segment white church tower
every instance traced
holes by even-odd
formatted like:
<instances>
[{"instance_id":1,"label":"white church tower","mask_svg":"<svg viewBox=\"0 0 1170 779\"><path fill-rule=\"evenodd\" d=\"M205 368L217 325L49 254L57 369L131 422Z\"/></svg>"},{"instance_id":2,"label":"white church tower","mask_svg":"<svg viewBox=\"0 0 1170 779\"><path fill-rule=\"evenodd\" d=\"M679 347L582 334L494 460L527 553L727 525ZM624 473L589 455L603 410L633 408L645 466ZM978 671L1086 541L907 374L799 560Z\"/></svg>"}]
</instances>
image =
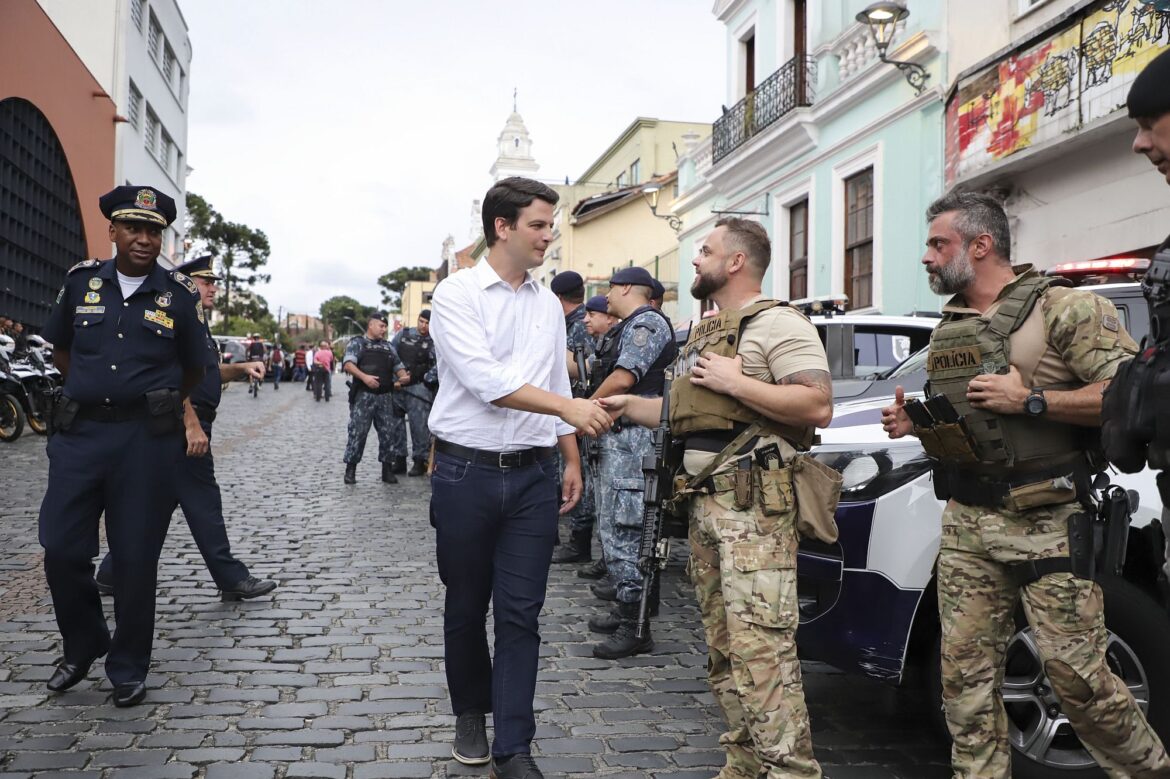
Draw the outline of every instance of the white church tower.
<instances>
[{"instance_id":1,"label":"white church tower","mask_svg":"<svg viewBox=\"0 0 1170 779\"><path fill-rule=\"evenodd\" d=\"M524 122L516 107L516 95L514 90L514 101L513 110L498 138L498 155L489 172L494 182L512 176L520 176L534 178L539 166L531 154L532 142Z\"/></svg>"}]
</instances>

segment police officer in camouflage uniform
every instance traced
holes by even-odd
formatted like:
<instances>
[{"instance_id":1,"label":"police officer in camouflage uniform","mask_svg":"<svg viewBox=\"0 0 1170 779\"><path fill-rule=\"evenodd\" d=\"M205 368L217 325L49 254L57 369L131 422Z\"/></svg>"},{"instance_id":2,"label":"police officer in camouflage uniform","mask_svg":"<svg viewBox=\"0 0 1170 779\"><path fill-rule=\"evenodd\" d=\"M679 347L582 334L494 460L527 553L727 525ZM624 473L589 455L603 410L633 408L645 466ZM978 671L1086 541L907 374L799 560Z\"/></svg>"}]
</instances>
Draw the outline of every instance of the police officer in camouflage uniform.
<instances>
[{"instance_id":1,"label":"police officer in camouflage uniform","mask_svg":"<svg viewBox=\"0 0 1170 779\"><path fill-rule=\"evenodd\" d=\"M650 429L618 419L600 441L600 458L597 485L599 529L609 580L591 586L598 598L617 601L616 612L589 620L592 631L612 633L607 640L593 648L594 656L604 659L615 659L651 651L654 645L648 628L640 640L635 635L643 579L637 565L644 513L642 460L653 451ZM624 267L612 275L607 299L610 311L624 320L609 333L605 350L598 355L597 378L601 383L593 398L625 393L646 397L661 397L664 385L664 370L678 354L671 324L663 314L649 305L654 278L642 267Z\"/></svg>"},{"instance_id":2,"label":"police officer in camouflage uniform","mask_svg":"<svg viewBox=\"0 0 1170 779\"><path fill-rule=\"evenodd\" d=\"M937 570L944 711L953 740L952 763L956 779L1006 779L1011 775L1009 737L1001 690L1005 648L1014 630L1013 613L1020 597L1053 693L1080 740L1110 777L1170 777L1170 758L1126 686L1107 665L1102 593L1098 584L1075 573L1070 558L1069 517L1083 510L1079 502L1093 474L1102 467L1098 443L1087 432L1100 424L1101 393L1121 363L1137 351L1110 301L1087 291L1071 289L1024 266L1011 266L1009 221L997 200L976 193L951 193L928 208L929 233L923 261L935 293L952 295L933 334L927 363L929 394L945 394L966 428L913 412L920 425L913 424L900 389L895 404L883 410L882 424L892 439L915 433L937 463L934 478L939 497L947 498Z\"/></svg>"},{"instance_id":3,"label":"police officer in camouflage uniform","mask_svg":"<svg viewBox=\"0 0 1170 779\"><path fill-rule=\"evenodd\" d=\"M425 309L420 312L416 328L405 328L395 335L391 343L397 350L411 378L393 393L392 404L397 423L391 445L394 473L404 473L407 447L405 422L409 424L412 464L408 476L420 476L426 473L430 436L428 420L437 387L437 368L434 343L429 334L431 310Z\"/></svg>"},{"instance_id":4,"label":"police officer in camouflage uniform","mask_svg":"<svg viewBox=\"0 0 1170 779\"><path fill-rule=\"evenodd\" d=\"M771 245L765 229L757 223L735 218L719 220L694 261L693 297L715 300L720 313L695 325L676 362L670 397L671 434L683 440L683 467L689 484L677 493L689 497L690 576L694 585L706 633L709 683L730 727L719 741L727 747L726 762L717 779L821 777L814 755L795 642L798 619L796 565L798 512L807 522L807 510L794 502L794 462L803 463L816 426L826 426L832 417L832 389L825 350L812 324L797 311L761 295L761 283L770 261ZM662 403L622 395L600 401L609 410L644 425L658 426Z\"/></svg>"},{"instance_id":5,"label":"police officer in camouflage uniform","mask_svg":"<svg viewBox=\"0 0 1170 779\"><path fill-rule=\"evenodd\" d=\"M565 315L567 359L570 376L575 386L579 380L575 355L577 349L583 349L587 361L593 357L594 344L585 327L584 281L580 275L572 270L556 274L549 286L560 302ZM592 538L595 521L595 509L593 479L584 448L588 444L582 443L581 465L583 481L583 497L567 516L570 533L568 542L559 546L552 556L552 563L588 562L592 560Z\"/></svg>"},{"instance_id":6,"label":"police officer in camouflage uniform","mask_svg":"<svg viewBox=\"0 0 1170 779\"><path fill-rule=\"evenodd\" d=\"M410 377L394 347L385 338L388 326L386 315L379 313L369 315L366 335L352 338L347 346L343 359L343 371L351 375L350 412L347 441L343 458L346 465L344 479L345 484L354 484L356 480L356 468L361 459L371 422L375 428L379 441L379 459L382 464L382 480L387 483L398 482L391 469L391 438L397 421L392 413L391 392Z\"/></svg>"}]
</instances>

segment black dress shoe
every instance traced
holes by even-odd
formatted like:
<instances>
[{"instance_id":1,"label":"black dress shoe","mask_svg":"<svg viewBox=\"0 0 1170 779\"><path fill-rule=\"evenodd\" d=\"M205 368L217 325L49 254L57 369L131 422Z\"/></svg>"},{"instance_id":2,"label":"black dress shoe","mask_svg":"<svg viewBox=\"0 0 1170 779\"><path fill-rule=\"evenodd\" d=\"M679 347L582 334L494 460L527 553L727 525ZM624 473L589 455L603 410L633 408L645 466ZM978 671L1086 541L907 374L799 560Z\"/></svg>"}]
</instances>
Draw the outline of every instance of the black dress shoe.
<instances>
[{"instance_id":1,"label":"black dress shoe","mask_svg":"<svg viewBox=\"0 0 1170 779\"><path fill-rule=\"evenodd\" d=\"M256 598L272 592L277 586L276 582L269 580L261 580L250 574L246 579L230 587L221 590L221 599L225 602Z\"/></svg>"},{"instance_id":2,"label":"black dress shoe","mask_svg":"<svg viewBox=\"0 0 1170 779\"><path fill-rule=\"evenodd\" d=\"M115 685L112 695L114 706L121 708L130 707L140 703L146 698L146 686L144 681L128 682Z\"/></svg>"},{"instance_id":3,"label":"black dress shoe","mask_svg":"<svg viewBox=\"0 0 1170 779\"><path fill-rule=\"evenodd\" d=\"M545 779L543 774L530 754L519 754L504 758L497 758L493 757L489 775L490 779Z\"/></svg>"},{"instance_id":4,"label":"black dress shoe","mask_svg":"<svg viewBox=\"0 0 1170 779\"><path fill-rule=\"evenodd\" d=\"M46 685L49 690L55 692L60 692L68 689L85 679L92 665L101 654L82 663L70 663L62 659L58 664Z\"/></svg>"},{"instance_id":5,"label":"black dress shoe","mask_svg":"<svg viewBox=\"0 0 1170 779\"><path fill-rule=\"evenodd\" d=\"M470 711L459 715L457 719L455 737L452 747L452 756L459 762L466 765L481 765L490 761L490 756L486 734L485 715L478 712Z\"/></svg>"}]
</instances>

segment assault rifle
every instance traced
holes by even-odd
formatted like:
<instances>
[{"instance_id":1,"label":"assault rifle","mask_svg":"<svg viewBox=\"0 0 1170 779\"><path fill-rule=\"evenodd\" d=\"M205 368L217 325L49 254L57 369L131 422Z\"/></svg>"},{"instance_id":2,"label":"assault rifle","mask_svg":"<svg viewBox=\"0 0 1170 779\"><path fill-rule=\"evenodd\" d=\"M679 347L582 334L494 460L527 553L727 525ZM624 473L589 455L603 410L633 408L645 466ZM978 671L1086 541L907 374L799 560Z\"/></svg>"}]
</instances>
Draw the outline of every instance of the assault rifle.
<instances>
[{"instance_id":1,"label":"assault rifle","mask_svg":"<svg viewBox=\"0 0 1170 779\"><path fill-rule=\"evenodd\" d=\"M659 424L652 433L653 452L643 457L642 468L644 480L644 511L638 565L643 577L636 634L639 640L646 636L650 593L655 578L666 565L669 557L669 539L662 537L662 503L669 498L672 487L671 474L668 468L673 443L669 427L669 401L672 378L672 370L666 369L663 390L662 409Z\"/></svg>"},{"instance_id":2,"label":"assault rifle","mask_svg":"<svg viewBox=\"0 0 1170 779\"><path fill-rule=\"evenodd\" d=\"M585 346L583 343L575 344L572 349L578 374L577 379L572 386L572 394L574 398L587 398L589 395L589 385L590 385L586 363Z\"/></svg>"}]
</instances>

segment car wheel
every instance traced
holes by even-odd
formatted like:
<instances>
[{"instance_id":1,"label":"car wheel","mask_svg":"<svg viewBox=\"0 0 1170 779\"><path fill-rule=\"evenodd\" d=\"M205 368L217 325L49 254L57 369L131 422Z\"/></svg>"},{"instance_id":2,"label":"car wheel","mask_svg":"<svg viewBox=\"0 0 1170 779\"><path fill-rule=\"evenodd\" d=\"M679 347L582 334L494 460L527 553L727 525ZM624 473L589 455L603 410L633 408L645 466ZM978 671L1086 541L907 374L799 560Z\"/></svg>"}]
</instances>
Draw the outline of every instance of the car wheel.
<instances>
[{"instance_id":1,"label":"car wheel","mask_svg":"<svg viewBox=\"0 0 1170 779\"><path fill-rule=\"evenodd\" d=\"M1046 677L1031 628L1027 626L1021 606L1017 613L1017 624L1020 628L1008 643L1002 692L1009 728L1014 779L1094 779L1105 776L1074 733ZM1170 622L1165 611L1143 591L1124 580L1112 578L1099 581L1104 597L1107 634L1106 656L1109 667L1129 689L1148 720L1165 743L1170 735L1170 655L1164 649L1170 645ZM941 671L937 651L929 662L927 693L941 702Z\"/></svg>"}]
</instances>

